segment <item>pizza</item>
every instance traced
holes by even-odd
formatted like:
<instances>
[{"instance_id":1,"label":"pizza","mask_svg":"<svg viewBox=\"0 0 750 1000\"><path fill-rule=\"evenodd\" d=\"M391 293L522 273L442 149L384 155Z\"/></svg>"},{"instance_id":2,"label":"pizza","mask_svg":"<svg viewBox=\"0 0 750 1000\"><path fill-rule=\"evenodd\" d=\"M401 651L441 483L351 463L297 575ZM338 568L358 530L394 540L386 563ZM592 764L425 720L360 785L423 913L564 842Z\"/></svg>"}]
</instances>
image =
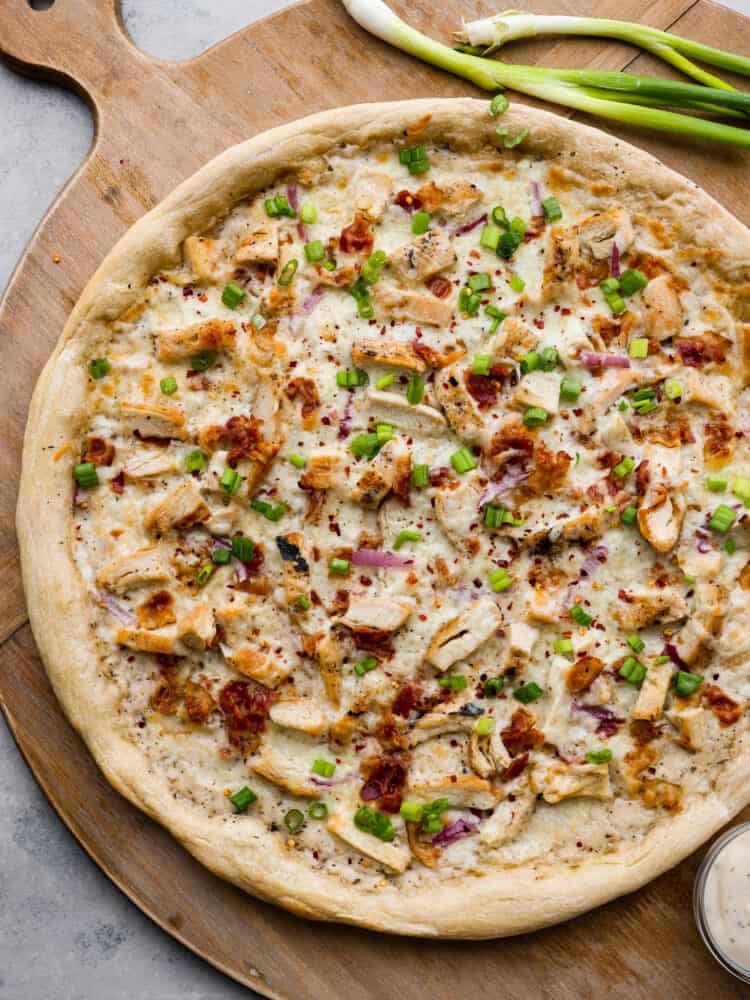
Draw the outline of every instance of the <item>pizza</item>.
<instances>
[{"instance_id":1,"label":"pizza","mask_svg":"<svg viewBox=\"0 0 750 1000\"><path fill-rule=\"evenodd\" d=\"M477 938L522 932L569 917L648 881L692 851L750 799L747 700L750 694L749 535L750 234L701 190L638 150L596 130L523 106L493 118L485 101L431 100L340 108L276 129L220 155L132 228L109 255L82 295L35 391L26 437L18 526L32 629L60 702L113 786L161 823L213 872L300 914L400 933Z\"/></svg>"}]
</instances>

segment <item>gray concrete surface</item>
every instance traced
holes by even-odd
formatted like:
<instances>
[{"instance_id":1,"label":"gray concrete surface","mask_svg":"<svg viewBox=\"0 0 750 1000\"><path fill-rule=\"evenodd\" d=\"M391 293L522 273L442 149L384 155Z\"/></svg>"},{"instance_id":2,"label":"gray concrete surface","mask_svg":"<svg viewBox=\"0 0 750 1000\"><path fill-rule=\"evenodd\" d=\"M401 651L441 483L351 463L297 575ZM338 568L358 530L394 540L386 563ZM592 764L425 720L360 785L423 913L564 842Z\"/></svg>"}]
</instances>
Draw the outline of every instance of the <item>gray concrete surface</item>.
<instances>
[{"instance_id":1,"label":"gray concrete surface","mask_svg":"<svg viewBox=\"0 0 750 1000\"><path fill-rule=\"evenodd\" d=\"M253 995L218 974L150 923L86 857L56 817L27 770L4 724L0 724L0 1000L230 1000ZM0 63L0 108L4 109L0 147L0 288L4 287L15 262L52 197L85 156L93 135L89 113L82 101L61 89L15 76ZM248 23L288 4L281 0L122 0L125 22L136 44L161 58L188 58ZM729 5L750 15L750 0L730 0Z\"/></svg>"}]
</instances>

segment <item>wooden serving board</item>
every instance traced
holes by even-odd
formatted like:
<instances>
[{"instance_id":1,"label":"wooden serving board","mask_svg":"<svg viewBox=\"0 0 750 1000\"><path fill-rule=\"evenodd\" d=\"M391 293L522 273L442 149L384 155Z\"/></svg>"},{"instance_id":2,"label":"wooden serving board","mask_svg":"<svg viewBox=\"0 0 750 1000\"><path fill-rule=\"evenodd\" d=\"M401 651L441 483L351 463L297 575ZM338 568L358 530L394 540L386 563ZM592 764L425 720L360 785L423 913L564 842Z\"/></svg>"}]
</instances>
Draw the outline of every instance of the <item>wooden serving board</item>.
<instances>
[{"instance_id":1,"label":"wooden serving board","mask_svg":"<svg viewBox=\"0 0 750 1000\"><path fill-rule=\"evenodd\" d=\"M167 63L142 55L123 34L117 0L59 0L47 11L34 11L27 0L0 0L0 51L19 72L55 78L85 94L95 113L96 136L87 160L54 202L23 255L0 307L0 336L5 362L0 371L3 406L0 463L0 705L23 754L56 811L95 862L154 921L216 967L268 997L303 1000L331 995L349 1000L435 996L594 998L737 997L742 987L719 968L701 945L691 915L692 880L702 851L644 889L557 928L509 940L476 944L391 938L350 928L306 922L251 898L208 873L163 831L110 788L58 707L36 652L25 611L13 526L23 430L32 387L88 277L124 230L179 182L226 147L274 125L329 107L364 101L473 94L473 87L396 52L361 32L335 0L308 0L247 28L192 61ZM750 55L750 21L704 0L605 0L597 4L565 0L539 0L534 9L637 20ZM617 131L695 180L742 218L750 223L749 155L725 148L700 146L622 128ZM668 73L624 45L601 41L547 41L514 45L504 56L517 62ZM444 40L461 20L495 12L497 0L400 0L393 5L415 25Z\"/></svg>"}]
</instances>

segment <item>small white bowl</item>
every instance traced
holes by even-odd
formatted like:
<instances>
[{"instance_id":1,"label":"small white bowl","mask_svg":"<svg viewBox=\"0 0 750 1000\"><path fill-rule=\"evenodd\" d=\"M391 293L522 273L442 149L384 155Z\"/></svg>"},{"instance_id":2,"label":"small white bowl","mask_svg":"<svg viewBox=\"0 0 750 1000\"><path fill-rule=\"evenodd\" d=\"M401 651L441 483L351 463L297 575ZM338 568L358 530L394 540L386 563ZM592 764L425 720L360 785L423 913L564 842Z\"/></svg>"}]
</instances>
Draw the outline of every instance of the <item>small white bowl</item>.
<instances>
[{"instance_id":1,"label":"small white bowl","mask_svg":"<svg viewBox=\"0 0 750 1000\"><path fill-rule=\"evenodd\" d=\"M697 872L694 883L693 898L694 918L704 943L713 956L722 967L744 983L750 983L750 968L739 965L730 956L723 952L714 937L705 913L705 892L708 875L717 857L730 841L741 835L750 831L750 821L734 826L717 839L705 856Z\"/></svg>"}]
</instances>

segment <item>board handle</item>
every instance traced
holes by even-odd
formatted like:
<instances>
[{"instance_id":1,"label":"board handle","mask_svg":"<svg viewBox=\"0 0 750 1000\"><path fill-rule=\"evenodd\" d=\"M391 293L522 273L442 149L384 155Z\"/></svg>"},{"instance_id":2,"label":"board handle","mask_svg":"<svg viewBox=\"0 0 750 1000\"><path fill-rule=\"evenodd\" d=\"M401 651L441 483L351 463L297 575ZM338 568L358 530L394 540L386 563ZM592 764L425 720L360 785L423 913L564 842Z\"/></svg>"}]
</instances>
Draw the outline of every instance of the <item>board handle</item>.
<instances>
[{"instance_id":1,"label":"board handle","mask_svg":"<svg viewBox=\"0 0 750 1000\"><path fill-rule=\"evenodd\" d=\"M50 78L66 83L81 93L97 108L104 101L118 80L137 80L139 75L133 75L135 66L143 71L145 65L156 63L139 51L128 38L120 14L120 0L51 0L0 0L0 53L13 69L26 75Z\"/></svg>"}]
</instances>

